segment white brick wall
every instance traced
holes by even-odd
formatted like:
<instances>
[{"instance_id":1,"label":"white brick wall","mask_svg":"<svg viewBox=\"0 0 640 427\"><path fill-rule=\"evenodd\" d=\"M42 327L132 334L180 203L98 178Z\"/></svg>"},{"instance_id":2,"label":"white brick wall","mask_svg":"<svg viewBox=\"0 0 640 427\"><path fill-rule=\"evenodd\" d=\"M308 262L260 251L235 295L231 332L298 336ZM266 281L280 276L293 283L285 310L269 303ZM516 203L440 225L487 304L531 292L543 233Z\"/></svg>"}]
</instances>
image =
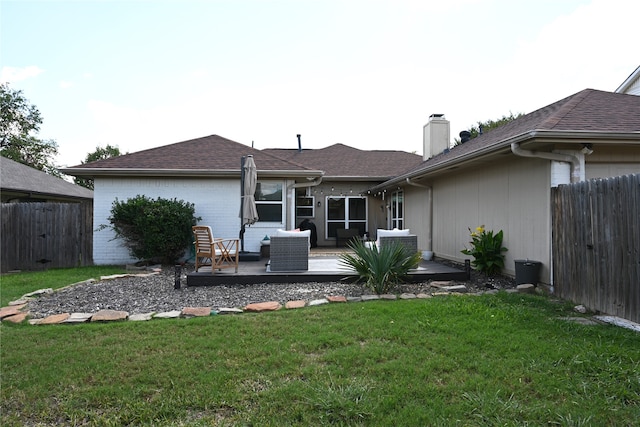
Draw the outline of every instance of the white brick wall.
<instances>
[{"instance_id":1,"label":"white brick wall","mask_svg":"<svg viewBox=\"0 0 640 427\"><path fill-rule=\"evenodd\" d=\"M108 217L114 200L124 201L139 195L144 195L150 198L178 199L195 204L195 215L201 217L199 224L211 225L216 237L226 237L235 238L239 237L240 223L239 213L240 207L240 183L238 179L202 179L136 178L96 178L94 196L94 220L95 228L93 241L94 247L94 264L121 264L137 262L130 255L119 239L114 240L115 235L111 229L98 230L101 224L109 225ZM270 235L275 228L283 227L283 224L262 224L258 223L248 228L245 234L245 251L260 251L260 241L266 233Z\"/></svg>"}]
</instances>

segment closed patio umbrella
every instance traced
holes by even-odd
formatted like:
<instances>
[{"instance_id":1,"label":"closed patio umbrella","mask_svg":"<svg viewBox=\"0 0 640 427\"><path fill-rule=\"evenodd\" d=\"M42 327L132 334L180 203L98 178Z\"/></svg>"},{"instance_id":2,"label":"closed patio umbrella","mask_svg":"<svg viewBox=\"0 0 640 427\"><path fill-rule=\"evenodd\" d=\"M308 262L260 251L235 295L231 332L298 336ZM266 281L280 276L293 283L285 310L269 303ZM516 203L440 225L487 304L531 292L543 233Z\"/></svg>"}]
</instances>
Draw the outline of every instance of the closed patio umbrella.
<instances>
[{"instance_id":1,"label":"closed patio umbrella","mask_svg":"<svg viewBox=\"0 0 640 427\"><path fill-rule=\"evenodd\" d=\"M252 154L241 158L241 209L240 213L241 221L241 229L240 233L241 243L241 251L244 252L244 240L245 226L254 224L259 219L254 196L257 180L257 170Z\"/></svg>"}]
</instances>

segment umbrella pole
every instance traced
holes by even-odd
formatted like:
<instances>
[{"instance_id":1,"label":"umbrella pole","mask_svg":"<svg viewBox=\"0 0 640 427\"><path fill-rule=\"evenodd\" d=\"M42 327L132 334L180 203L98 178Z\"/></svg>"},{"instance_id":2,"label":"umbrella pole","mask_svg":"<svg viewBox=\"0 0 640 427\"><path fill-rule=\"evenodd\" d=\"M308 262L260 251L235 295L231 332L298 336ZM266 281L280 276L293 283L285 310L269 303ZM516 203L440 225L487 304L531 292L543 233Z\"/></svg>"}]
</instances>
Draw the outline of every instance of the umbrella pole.
<instances>
[{"instance_id":1,"label":"umbrella pole","mask_svg":"<svg viewBox=\"0 0 640 427\"><path fill-rule=\"evenodd\" d=\"M243 211L244 203L244 183L245 179L244 174L245 156L242 156L241 159L240 171L241 175L241 180L240 184L241 190L241 205L240 209L241 227L240 232L241 248L241 252L244 252L244 238L245 228Z\"/></svg>"}]
</instances>

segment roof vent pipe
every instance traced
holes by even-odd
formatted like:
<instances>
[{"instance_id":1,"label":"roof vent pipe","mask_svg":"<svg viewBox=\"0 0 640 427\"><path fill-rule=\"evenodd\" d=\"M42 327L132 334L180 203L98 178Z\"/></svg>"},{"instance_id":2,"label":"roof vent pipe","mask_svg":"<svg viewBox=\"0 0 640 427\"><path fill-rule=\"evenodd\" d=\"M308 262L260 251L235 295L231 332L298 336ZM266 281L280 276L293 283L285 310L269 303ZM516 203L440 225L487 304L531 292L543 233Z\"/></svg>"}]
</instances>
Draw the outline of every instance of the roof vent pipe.
<instances>
[{"instance_id":1,"label":"roof vent pipe","mask_svg":"<svg viewBox=\"0 0 640 427\"><path fill-rule=\"evenodd\" d=\"M299 134L295 135L297 136L298 144L298 152L301 152L302 151L301 142L301 134Z\"/></svg>"}]
</instances>

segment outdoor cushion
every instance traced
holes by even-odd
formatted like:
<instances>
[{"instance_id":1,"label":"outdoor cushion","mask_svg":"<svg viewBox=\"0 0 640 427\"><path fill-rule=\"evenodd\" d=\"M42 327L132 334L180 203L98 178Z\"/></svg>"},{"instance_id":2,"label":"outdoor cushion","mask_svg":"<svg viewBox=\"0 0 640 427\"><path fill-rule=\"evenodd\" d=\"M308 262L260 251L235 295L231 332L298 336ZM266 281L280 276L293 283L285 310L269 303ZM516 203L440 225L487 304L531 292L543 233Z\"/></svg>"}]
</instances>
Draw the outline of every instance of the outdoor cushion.
<instances>
[{"instance_id":1,"label":"outdoor cushion","mask_svg":"<svg viewBox=\"0 0 640 427\"><path fill-rule=\"evenodd\" d=\"M395 228L391 230L381 229L377 229L377 236L376 245L379 250L381 246L381 237L387 237L408 236L410 235L410 229L404 229L400 230L400 229Z\"/></svg>"},{"instance_id":2,"label":"outdoor cushion","mask_svg":"<svg viewBox=\"0 0 640 427\"><path fill-rule=\"evenodd\" d=\"M299 231L278 229L274 235L274 236L279 237L305 237L310 238L311 232L311 230Z\"/></svg>"}]
</instances>

